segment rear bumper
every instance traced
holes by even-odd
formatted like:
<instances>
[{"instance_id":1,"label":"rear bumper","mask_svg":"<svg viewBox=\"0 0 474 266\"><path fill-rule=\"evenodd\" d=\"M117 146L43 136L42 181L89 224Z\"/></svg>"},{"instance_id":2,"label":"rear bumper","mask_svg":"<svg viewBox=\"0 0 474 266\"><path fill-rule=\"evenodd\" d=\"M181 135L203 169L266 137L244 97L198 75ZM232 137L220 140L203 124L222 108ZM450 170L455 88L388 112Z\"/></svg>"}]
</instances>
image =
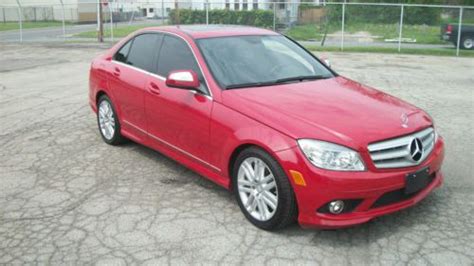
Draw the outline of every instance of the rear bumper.
<instances>
[{"instance_id":1,"label":"rear bumper","mask_svg":"<svg viewBox=\"0 0 474 266\"><path fill-rule=\"evenodd\" d=\"M447 41L451 41L451 36L447 34L442 34L441 37L442 40Z\"/></svg>"},{"instance_id":2,"label":"rear bumper","mask_svg":"<svg viewBox=\"0 0 474 266\"><path fill-rule=\"evenodd\" d=\"M302 227L333 228L342 228L367 222L377 217L398 211L414 205L423 199L435 189L443 184L443 175L440 170L444 155L444 141L439 138L430 156L422 163L415 167L385 170L376 169L373 165L368 164L368 170L363 172L346 172L330 171L317 168L310 164L302 154L297 147L279 153L279 159L283 158L282 164L288 175L295 191L299 212L298 221ZM420 191L410 195L404 195L403 190L405 186L405 176L428 166L431 179L430 183ZM353 200L357 202L355 207L349 212L336 215L322 212L320 208L334 200ZM292 180L289 170L296 170L302 173L307 186L296 185ZM383 195L385 199L390 195L399 195L399 198L393 197L381 204L379 200Z\"/></svg>"}]
</instances>

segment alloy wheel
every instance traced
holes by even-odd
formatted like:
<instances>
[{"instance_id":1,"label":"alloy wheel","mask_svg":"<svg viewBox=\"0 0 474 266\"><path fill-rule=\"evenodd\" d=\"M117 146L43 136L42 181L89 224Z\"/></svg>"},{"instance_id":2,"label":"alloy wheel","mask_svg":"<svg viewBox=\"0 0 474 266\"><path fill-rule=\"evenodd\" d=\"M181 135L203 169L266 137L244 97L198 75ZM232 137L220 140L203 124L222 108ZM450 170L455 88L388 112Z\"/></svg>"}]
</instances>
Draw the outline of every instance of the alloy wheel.
<instances>
[{"instance_id":1,"label":"alloy wheel","mask_svg":"<svg viewBox=\"0 0 474 266\"><path fill-rule=\"evenodd\" d=\"M261 159L254 157L249 157L242 162L238 171L237 187L241 202L248 213L254 218L260 221L269 221L274 215L278 206L278 191L275 178L272 172L266 163Z\"/></svg>"},{"instance_id":2,"label":"alloy wheel","mask_svg":"<svg viewBox=\"0 0 474 266\"><path fill-rule=\"evenodd\" d=\"M110 103L108 101L104 100L100 103L98 112L99 114L99 124L102 135L108 140L110 140L113 138L115 131L115 122L114 113Z\"/></svg>"}]
</instances>

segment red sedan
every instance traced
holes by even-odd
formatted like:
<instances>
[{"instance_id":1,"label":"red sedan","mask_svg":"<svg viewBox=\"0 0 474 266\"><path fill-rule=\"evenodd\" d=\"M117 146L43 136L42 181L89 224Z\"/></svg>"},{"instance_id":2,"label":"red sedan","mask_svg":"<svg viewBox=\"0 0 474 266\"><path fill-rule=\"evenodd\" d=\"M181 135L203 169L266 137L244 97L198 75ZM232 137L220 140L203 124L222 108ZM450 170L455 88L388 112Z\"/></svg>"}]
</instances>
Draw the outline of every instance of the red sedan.
<instances>
[{"instance_id":1,"label":"red sedan","mask_svg":"<svg viewBox=\"0 0 474 266\"><path fill-rule=\"evenodd\" d=\"M246 218L257 227L268 230L281 228L297 220L301 225L323 228L345 227L366 222L376 217L414 205L442 184L443 176L440 170L444 155L444 140L437 134L430 116L418 108L392 96L340 76L293 40L269 30L246 27L214 26L169 26L144 29L134 33L94 60L91 65L89 102L97 117L100 134L106 143L116 145L127 139L156 149L216 183L234 192L238 203Z\"/></svg>"}]
</instances>

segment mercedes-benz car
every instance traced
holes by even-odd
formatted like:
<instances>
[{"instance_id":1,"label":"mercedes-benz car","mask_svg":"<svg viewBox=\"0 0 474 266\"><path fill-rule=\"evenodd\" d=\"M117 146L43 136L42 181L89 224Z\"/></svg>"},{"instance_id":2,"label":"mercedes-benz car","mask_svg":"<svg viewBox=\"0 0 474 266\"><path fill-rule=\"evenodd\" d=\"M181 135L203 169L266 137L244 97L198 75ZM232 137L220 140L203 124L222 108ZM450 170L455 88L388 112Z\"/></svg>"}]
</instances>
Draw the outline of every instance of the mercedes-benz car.
<instances>
[{"instance_id":1,"label":"mercedes-benz car","mask_svg":"<svg viewBox=\"0 0 474 266\"><path fill-rule=\"evenodd\" d=\"M444 142L435 129L432 118L423 110L385 93L339 75L314 55L290 38L269 30L250 27L226 26L164 26L143 29L133 33L93 60L90 71L89 104L96 113L100 135L107 144L116 145L128 140L148 146L166 155L214 182L234 192L237 202L246 218L257 227L267 230L282 228L296 221L304 227L337 228L350 226L366 222L376 217L403 209L417 203L442 184L441 167L444 155Z\"/></svg>"}]
</instances>

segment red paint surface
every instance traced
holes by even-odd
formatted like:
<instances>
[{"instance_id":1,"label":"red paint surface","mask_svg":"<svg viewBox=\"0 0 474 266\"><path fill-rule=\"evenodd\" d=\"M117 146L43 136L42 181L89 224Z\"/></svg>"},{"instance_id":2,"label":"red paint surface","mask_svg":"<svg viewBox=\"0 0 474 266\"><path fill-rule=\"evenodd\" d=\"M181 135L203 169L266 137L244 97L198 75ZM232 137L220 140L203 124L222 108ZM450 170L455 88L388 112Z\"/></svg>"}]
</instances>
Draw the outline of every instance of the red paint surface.
<instances>
[{"instance_id":1,"label":"red paint surface","mask_svg":"<svg viewBox=\"0 0 474 266\"><path fill-rule=\"evenodd\" d=\"M112 56L128 38L117 44L106 53L93 61L90 73L90 105L95 112L97 96L101 93L106 93L114 103L122 126L121 133L128 138L159 151L224 187L230 188L229 163L233 152L243 145L256 145L275 157L289 176L289 169L303 173L307 186L296 186L290 178L297 199L299 214L298 220L301 225L326 228L343 227L366 222L378 216L386 214L414 205L442 183L441 165L444 157L443 140L439 138L432 152L426 160L418 166L398 169L375 169L366 149L369 143L412 133L433 125L430 117L423 111L399 99L340 76L329 79L265 87L239 89L223 91L215 82L194 42L194 38L201 38L234 35L277 34L267 30L243 27L195 32L184 31L178 27L161 27L142 30L134 34L146 31L161 31L181 36L191 46L206 78L212 97L206 96L186 90L167 87L164 78L142 72L111 60ZM310 138L332 142L349 147L359 152L368 170L361 172L339 172L320 169L312 165L304 156L298 147L296 140L302 138ZM403 188L405 175L427 166L436 174L435 180L416 196L408 200L380 208L369 209L373 202L385 192ZM316 210L324 204L335 199L362 199L362 203L351 213L335 215L317 213ZM406 128L401 127L400 118L401 113L410 113L410 126Z\"/></svg>"}]
</instances>

